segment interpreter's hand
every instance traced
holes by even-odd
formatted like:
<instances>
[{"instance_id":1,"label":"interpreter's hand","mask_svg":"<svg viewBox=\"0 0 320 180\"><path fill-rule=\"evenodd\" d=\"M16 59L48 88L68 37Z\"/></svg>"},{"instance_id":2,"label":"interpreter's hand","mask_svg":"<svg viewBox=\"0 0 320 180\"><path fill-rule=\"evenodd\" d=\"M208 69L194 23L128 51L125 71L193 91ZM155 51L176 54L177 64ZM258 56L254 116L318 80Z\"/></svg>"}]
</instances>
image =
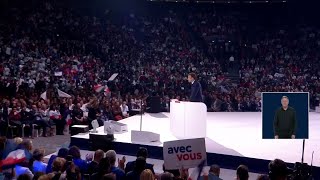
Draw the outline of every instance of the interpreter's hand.
<instances>
[{"instance_id":1,"label":"interpreter's hand","mask_svg":"<svg viewBox=\"0 0 320 180\"><path fill-rule=\"evenodd\" d=\"M279 136L277 135L275 135L275 139L279 139Z\"/></svg>"},{"instance_id":2,"label":"interpreter's hand","mask_svg":"<svg viewBox=\"0 0 320 180\"><path fill-rule=\"evenodd\" d=\"M121 160L118 158L118 166L119 168L124 170L125 168L126 157L124 155Z\"/></svg>"},{"instance_id":3,"label":"interpreter's hand","mask_svg":"<svg viewBox=\"0 0 320 180\"><path fill-rule=\"evenodd\" d=\"M295 135L293 135L292 134L291 139L295 139Z\"/></svg>"}]
</instances>

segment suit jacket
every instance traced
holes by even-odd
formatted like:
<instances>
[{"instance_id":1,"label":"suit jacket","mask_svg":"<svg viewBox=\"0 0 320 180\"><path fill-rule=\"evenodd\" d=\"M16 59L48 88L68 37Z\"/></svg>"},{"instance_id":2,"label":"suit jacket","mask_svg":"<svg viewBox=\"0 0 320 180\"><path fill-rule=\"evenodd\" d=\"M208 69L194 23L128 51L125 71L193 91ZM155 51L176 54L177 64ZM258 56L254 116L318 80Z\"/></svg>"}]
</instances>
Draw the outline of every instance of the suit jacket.
<instances>
[{"instance_id":1,"label":"suit jacket","mask_svg":"<svg viewBox=\"0 0 320 180\"><path fill-rule=\"evenodd\" d=\"M134 170L135 162L136 161L130 161L132 162L128 162L126 165L125 169L125 173L127 173ZM153 173L154 174L155 174L154 169L152 164L146 163L145 169L150 169Z\"/></svg>"},{"instance_id":2,"label":"suit jacket","mask_svg":"<svg viewBox=\"0 0 320 180\"><path fill-rule=\"evenodd\" d=\"M192 85L191 86L191 92L190 101L193 102L203 102L202 89L201 85L198 81L194 81Z\"/></svg>"}]
</instances>

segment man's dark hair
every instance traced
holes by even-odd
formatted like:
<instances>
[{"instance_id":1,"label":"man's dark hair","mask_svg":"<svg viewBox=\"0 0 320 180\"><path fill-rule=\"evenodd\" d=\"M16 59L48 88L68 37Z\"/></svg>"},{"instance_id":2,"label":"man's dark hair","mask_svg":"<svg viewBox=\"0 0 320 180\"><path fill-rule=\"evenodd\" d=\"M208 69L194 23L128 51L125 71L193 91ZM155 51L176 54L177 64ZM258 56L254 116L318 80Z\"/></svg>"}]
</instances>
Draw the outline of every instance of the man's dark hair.
<instances>
[{"instance_id":1,"label":"man's dark hair","mask_svg":"<svg viewBox=\"0 0 320 180\"><path fill-rule=\"evenodd\" d=\"M72 146L69 150L68 154L72 156L73 158L77 158L75 159L81 158L80 149L76 146Z\"/></svg>"},{"instance_id":2,"label":"man's dark hair","mask_svg":"<svg viewBox=\"0 0 320 180\"><path fill-rule=\"evenodd\" d=\"M58 152L57 156L62 158L66 158L68 154L68 149L66 148L60 148Z\"/></svg>"},{"instance_id":3,"label":"man's dark hair","mask_svg":"<svg viewBox=\"0 0 320 180\"><path fill-rule=\"evenodd\" d=\"M143 157L138 157L135 162L135 166L134 169L135 171L140 173L145 169L146 163L146 159Z\"/></svg>"},{"instance_id":4,"label":"man's dark hair","mask_svg":"<svg viewBox=\"0 0 320 180\"><path fill-rule=\"evenodd\" d=\"M215 165L211 165L209 172L213 173L214 175L219 176L220 174L220 167L218 165L214 164Z\"/></svg>"},{"instance_id":5,"label":"man's dark hair","mask_svg":"<svg viewBox=\"0 0 320 180\"><path fill-rule=\"evenodd\" d=\"M142 147L141 146L137 152L137 157L144 157L146 159L148 156L148 150L146 148Z\"/></svg>"},{"instance_id":6,"label":"man's dark hair","mask_svg":"<svg viewBox=\"0 0 320 180\"><path fill-rule=\"evenodd\" d=\"M196 80L197 79L197 75L194 73L192 72L188 74L190 76L194 79Z\"/></svg>"},{"instance_id":7,"label":"man's dark hair","mask_svg":"<svg viewBox=\"0 0 320 180\"><path fill-rule=\"evenodd\" d=\"M240 165L237 169L237 176L238 176L240 180L248 180L249 176L248 167L244 165Z\"/></svg>"},{"instance_id":8,"label":"man's dark hair","mask_svg":"<svg viewBox=\"0 0 320 180\"><path fill-rule=\"evenodd\" d=\"M288 173L288 171L287 166L285 162L279 159L276 159L272 161L269 164L269 176L271 180L279 178L286 177Z\"/></svg>"},{"instance_id":9,"label":"man's dark hair","mask_svg":"<svg viewBox=\"0 0 320 180\"><path fill-rule=\"evenodd\" d=\"M41 160L44 156L44 154L43 150L39 149L35 149L33 153L33 156L34 160L41 161Z\"/></svg>"}]
</instances>

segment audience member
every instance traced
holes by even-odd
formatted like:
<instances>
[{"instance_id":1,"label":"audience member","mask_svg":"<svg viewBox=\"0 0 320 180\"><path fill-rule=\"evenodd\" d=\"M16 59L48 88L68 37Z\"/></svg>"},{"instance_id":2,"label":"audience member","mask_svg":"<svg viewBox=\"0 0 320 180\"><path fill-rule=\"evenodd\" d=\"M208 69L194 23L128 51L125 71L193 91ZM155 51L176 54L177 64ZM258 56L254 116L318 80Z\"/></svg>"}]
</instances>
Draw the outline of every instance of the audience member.
<instances>
[{"instance_id":1,"label":"audience member","mask_svg":"<svg viewBox=\"0 0 320 180\"><path fill-rule=\"evenodd\" d=\"M111 167L111 172L115 174L117 180L121 180L125 179L125 172L121 169L115 166L116 161L117 157L116 159L116 152L114 150L110 150L106 152L106 157L109 159Z\"/></svg>"},{"instance_id":2,"label":"audience member","mask_svg":"<svg viewBox=\"0 0 320 180\"><path fill-rule=\"evenodd\" d=\"M155 180L155 178L153 173L150 169L147 169L143 170L140 176L140 180Z\"/></svg>"},{"instance_id":3,"label":"audience member","mask_svg":"<svg viewBox=\"0 0 320 180\"><path fill-rule=\"evenodd\" d=\"M146 163L146 159L143 157L138 157L135 163L134 169L131 171L127 173L126 178L128 179L135 180L139 180L140 178L141 173L145 170Z\"/></svg>"},{"instance_id":4,"label":"audience member","mask_svg":"<svg viewBox=\"0 0 320 180\"><path fill-rule=\"evenodd\" d=\"M237 180L248 180L249 178L249 172L247 166L243 165L240 165L237 169L236 176L237 174Z\"/></svg>"},{"instance_id":5,"label":"audience member","mask_svg":"<svg viewBox=\"0 0 320 180\"><path fill-rule=\"evenodd\" d=\"M137 157L136 155L137 159L139 157L144 157L146 160L148 156L148 150L146 148L142 147L141 146L137 152ZM135 162L137 161L132 161L130 162L129 162L126 164L125 171L127 173L133 170L135 166ZM146 163L146 169L150 169L153 173L154 174L153 164Z\"/></svg>"},{"instance_id":6,"label":"audience member","mask_svg":"<svg viewBox=\"0 0 320 180\"><path fill-rule=\"evenodd\" d=\"M86 172L90 175L91 175L98 172L99 168L99 164L100 162L104 157L104 151L100 150L96 150L94 154L94 157L93 162L92 160L88 166L88 171Z\"/></svg>"},{"instance_id":7,"label":"audience member","mask_svg":"<svg viewBox=\"0 0 320 180\"><path fill-rule=\"evenodd\" d=\"M42 172L42 173L46 173L47 165L47 164L43 162L44 152L44 150L39 149L35 149L33 153L33 160L34 158L33 167L32 165L33 169L32 168L33 173Z\"/></svg>"}]
</instances>

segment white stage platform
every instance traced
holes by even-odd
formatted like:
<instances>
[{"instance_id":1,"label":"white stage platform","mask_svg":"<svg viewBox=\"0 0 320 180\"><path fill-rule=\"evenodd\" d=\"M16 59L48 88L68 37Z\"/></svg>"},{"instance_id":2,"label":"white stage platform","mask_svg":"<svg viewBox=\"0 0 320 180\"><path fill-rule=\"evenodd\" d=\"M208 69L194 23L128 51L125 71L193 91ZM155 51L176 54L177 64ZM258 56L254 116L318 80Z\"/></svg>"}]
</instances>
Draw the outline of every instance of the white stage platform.
<instances>
[{"instance_id":1,"label":"white stage platform","mask_svg":"<svg viewBox=\"0 0 320 180\"><path fill-rule=\"evenodd\" d=\"M258 159L271 160L276 158L280 158L289 163L293 163L301 161L302 147L302 140L262 140L262 127L261 112L209 112L207 116L207 137L206 142L207 148L207 152L211 153L248 157ZM159 113L157 114L147 114L143 115L143 126L142 130L154 132L160 134L161 142L155 143L145 144L143 145L159 146L161 147L163 142L175 140L178 139L172 135L170 131L169 113ZM311 160L312 151L314 151L314 156L313 165L320 167L320 158L316 158L320 156L320 117L319 113L311 112L309 114L309 140L306 140L305 153L304 161L310 164ZM136 143L131 142L130 131L133 130L139 130L140 124L140 114L120 121L128 125L128 132L120 134L115 134L116 142L129 143L134 144ZM89 139L89 133L72 136L72 138ZM103 127L98 128L99 133L103 134Z\"/></svg>"}]
</instances>

